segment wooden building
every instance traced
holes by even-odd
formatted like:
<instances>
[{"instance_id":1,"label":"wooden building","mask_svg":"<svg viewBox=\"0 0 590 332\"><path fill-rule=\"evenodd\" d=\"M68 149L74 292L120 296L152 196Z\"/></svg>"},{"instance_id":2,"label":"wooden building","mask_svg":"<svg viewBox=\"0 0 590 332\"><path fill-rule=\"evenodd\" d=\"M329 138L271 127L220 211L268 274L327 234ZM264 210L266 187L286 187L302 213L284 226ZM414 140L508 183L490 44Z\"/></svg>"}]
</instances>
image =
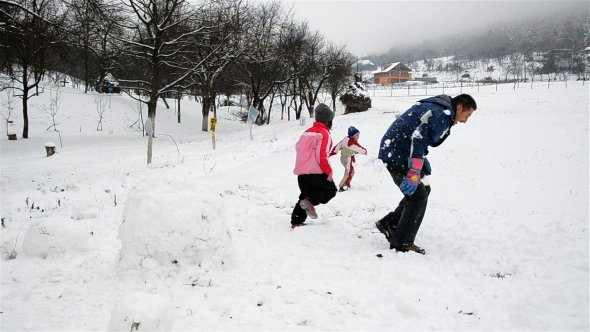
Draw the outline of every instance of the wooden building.
<instances>
[{"instance_id":1,"label":"wooden building","mask_svg":"<svg viewBox=\"0 0 590 332\"><path fill-rule=\"evenodd\" d=\"M387 64L382 67L383 69L377 71L373 73L373 83L378 84L388 84L399 83L408 81L412 79L411 75L412 73L411 69L404 64L400 62L395 63Z\"/></svg>"}]
</instances>

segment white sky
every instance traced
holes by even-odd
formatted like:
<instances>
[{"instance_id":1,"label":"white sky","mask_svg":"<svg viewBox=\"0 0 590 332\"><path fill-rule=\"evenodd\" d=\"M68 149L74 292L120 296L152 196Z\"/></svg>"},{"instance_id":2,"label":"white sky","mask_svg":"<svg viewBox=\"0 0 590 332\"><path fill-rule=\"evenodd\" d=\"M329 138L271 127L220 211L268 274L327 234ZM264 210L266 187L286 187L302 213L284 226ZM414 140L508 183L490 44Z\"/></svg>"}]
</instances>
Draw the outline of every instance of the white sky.
<instances>
[{"instance_id":1,"label":"white sky","mask_svg":"<svg viewBox=\"0 0 590 332\"><path fill-rule=\"evenodd\" d=\"M470 30L476 31L496 23L519 20L519 18L545 16L572 8L588 12L590 2L586 1L468 1L369 1L283 0L286 8L293 8L296 19L307 20L312 28L318 30L330 41L347 45L352 53L359 56L384 52L397 45L412 43L419 43L425 40Z\"/></svg>"}]
</instances>

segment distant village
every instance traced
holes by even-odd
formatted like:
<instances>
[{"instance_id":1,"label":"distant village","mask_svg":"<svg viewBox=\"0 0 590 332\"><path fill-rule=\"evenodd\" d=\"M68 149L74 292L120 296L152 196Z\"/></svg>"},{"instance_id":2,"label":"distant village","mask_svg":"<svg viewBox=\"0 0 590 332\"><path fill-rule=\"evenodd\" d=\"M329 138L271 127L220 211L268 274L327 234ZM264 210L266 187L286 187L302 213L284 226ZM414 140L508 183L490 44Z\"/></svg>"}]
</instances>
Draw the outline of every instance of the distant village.
<instances>
[{"instance_id":1,"label":"distant village","mask_svg":"<svg viewBox=\"0 0 590 332\"><path fill-rule=\"evenodd\" d=\"M396 62L386 63L378 66L374 64L369 60L359 60L356 64L357 68L357 72L362 73L362 81L367 84L391 85L412 81L430 84L439 83L439 79L427 72L421 71L416 74L409 65L401 62ZM560 71L557 65L553 65L554 62L562 62L561 67L567 69L570 73L574 57L583 59L586 68L590 67L590 45L583 50L577 51L570 49L554 49L536 54L535 58L527 57L521 60L521 65L525 66L523 71L526 71L526 63L536 63L536 70L535 74L548 74L553 72L558 73ZM469 70L460 70L456 76L458 81L472 81L476 79ZM485 67L488 76L477 77L478 81L484 82L493 81L493 72L498 69L492 65Z\"/></svg>"}]
</instances>

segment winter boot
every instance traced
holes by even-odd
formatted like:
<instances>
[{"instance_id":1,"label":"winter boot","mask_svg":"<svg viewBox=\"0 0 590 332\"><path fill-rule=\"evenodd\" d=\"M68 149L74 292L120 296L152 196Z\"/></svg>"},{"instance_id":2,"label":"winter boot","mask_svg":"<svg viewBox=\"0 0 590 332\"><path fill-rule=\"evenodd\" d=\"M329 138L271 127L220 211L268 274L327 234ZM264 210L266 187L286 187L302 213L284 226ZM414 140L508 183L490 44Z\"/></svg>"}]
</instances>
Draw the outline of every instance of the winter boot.
<instances>
[{"instance_id":1,"label":"winter boot","mask_svg":"<svg viewBox=\"0 0 590 332\"><path fill-rule=\"evenodd\" d=\"M294 229L298 227L304 226L308 225L305 223L301 223L299 224L293 224L291 225L291 229Z\"/></svg>"},{"instance_id":2,"label":"winter boot","mask_svg":"<svg viewBox=\"0 0 590 332\"><path fill-rule=\"evenodd\" d=\"M317 219L318 217L313 204L307 199L304 199L299 202L300 207L304 210L311 219Z\"/></svg>"},{"instance_id":3,"label":"winter boot","mask_svg":"<svg viewBox=\"0 0 590 332\"><path fill-rule=\"evenodd\" d=\"M390 241L390 235L389 231L386 226L381 223L381 221L377 221L375 224L376 228L383 234L384 234L388 242Z\"/></svg>"},{"instance_id":4,"label":"winter boot","mask_svg":"<svg viewBox=\"0 0 590 332\"><path fill-rule=\"evenodd\" d=\"M402 248L396 248L396 251L403 252L413 251L420 254L425 255L425 250L412 243L408 244L404 244L400 247Z\"/></svg>"}]
</instances>

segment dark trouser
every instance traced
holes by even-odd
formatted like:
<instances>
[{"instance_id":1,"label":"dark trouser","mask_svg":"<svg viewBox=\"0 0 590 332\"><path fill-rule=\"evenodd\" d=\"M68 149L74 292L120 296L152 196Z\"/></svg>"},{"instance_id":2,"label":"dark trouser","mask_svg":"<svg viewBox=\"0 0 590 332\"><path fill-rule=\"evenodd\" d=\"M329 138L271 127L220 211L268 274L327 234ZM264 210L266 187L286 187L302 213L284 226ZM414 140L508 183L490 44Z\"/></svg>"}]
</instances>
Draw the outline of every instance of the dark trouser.
<instances>
[{"instance_id":1,"label":"dark trouser","mask_svg":"<svg viewBox=\"0 0 590 332\"><path fill-rule=\"evenodd\" d=\"M395 239L391 239L392 243L395 247L406 244L412 244L419 229L425 213L429 194L431 190L430 186L425 186L421 181L413 195L405 195L403 199L399 202L398 207L380 220L380 223L390 229L394 229ZM399 187L406 176L408 169L400 165L388 164L387 168L395 183Z\"/></svg>"},{"instance_id":2,"label":"dark trouser","mask_svg":"<svg viewBox=\"0 0 590 332\"><path fill-rule=\"evenodd\" d=\"M313 205L325 204L335 196L337 191L336 185L332 181L328 181L327 174L307 174L298 176L298 183L301 193L298 202L296 203L292 213L291 224L301 224L307 219L307 213L300 207L299 202L304 199L308 199Z\"/></svg>"}]
</instances>

